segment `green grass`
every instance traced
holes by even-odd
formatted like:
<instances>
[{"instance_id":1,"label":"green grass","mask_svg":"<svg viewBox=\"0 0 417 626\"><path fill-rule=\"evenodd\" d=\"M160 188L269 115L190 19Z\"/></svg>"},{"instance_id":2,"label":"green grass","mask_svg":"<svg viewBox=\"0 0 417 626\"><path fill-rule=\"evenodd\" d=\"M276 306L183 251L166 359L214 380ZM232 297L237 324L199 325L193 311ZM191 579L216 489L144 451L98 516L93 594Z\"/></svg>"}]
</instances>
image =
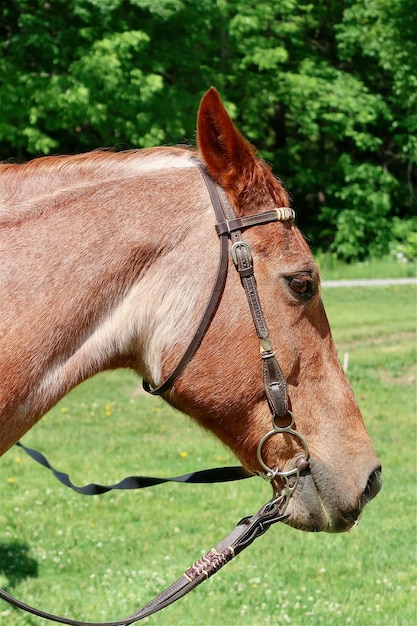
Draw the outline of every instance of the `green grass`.
<instances>
[{"instance_id":1,"label":"green grass","mask_svg":"<svg viewBox=\"0 0 417 626\"><path fill-rule=\"evenodd\" d=\"M414 626L416 613L416 526L415 285L383 288L325 289L324 300L341 358L349 352L349 374L383 467L384 484L381 494L366 508L360 526L351 533L339 535L308 534L277 525L211 579L175 605L143 622L151 625L212 626L299 625ZM154 596L232 529L242 516L255 512L270 496L268 486L258 479L216 486L166 485L134 492L116 492L93 498L80 496L59 485L48 471L36 465L15 447L0 462L1 509L0 580L9 592L42 608L84 620L120 619ZM69 472L75 482L115 482L128 474L173 475L216 465L236 463L231 453L179 413L174 412L157 399L142 395L138 379L128 372L119 371L96 377L73 391L24 438L24 442L43 451L55 466ZM46 626L47 622L0 604L0 621L3 626Z\"/></svg>"},{"instance_id":2,"label":"green grass","mask_svg":"<svg viewBox=\"0 0 417 626\"><path fill-rule=\"evenodd\" d=\"M362 278L399 278L416 277L417 268L415 262L410 262L398 261L393 255L380 258L372 258L362 262L347 264L337 259L329 253L316 256L316 260L319 266L323 280L361 279Z\"/></svg>"}]
</instances>

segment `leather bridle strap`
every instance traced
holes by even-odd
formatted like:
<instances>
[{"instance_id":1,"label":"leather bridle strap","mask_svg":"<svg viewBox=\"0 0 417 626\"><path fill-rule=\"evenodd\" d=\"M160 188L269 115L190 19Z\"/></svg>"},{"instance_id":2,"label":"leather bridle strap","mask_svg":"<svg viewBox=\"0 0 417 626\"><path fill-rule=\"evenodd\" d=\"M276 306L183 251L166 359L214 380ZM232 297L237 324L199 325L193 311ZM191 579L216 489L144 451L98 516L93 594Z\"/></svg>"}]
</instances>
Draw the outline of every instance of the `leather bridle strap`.
<instances>
[{"instance_id":1,"label":"leather bridle strap","mask_svg":"<svg viewBox=\"0 0 417 626\"><path fill-rule=\"evenodd\" d=\"M36 608L13 597L4 590L0 589L0 598L20 609L42 618L71 626L127 626L145 618L161 610L187 594L218 571L253 542L256 538L263 534L274 523L285 521L289 517L284 514L287 502L280 497L269 502L260 509L258 513L252 516L243 518L236 526L233 531L211 550L200 559L178 579L164 591L147 604L122 620L109 622L86 622L58 616Z\"/></svg>"},{"instance_id":2,"label":"leather bridle strap","mask_svg":"<svg viewBox=\"0 0 417 626\"><path fill-rule=\"evenodd\" d=\"M247 242L243 240L241 229L246 226L245 220L240 220L243 224L230 232L230 236L232 243L231 254L236 268L240 276L247 298L254 325L260 342L260 348L263 364L263 375L264 387L272 413L280 417L287 415L288 411L288 397L286 380L275 356L269 336L269 330L263 312L254 275L253 260L251 249ZM251 216L253 225L273 220L266 220L274 213L288 211L285 215L292 220L294 216L294 210L284 207L273 211L264 213L257 216ZM232 219L229 223L237 220Z\"/></svg>"},{"instance_id":3,"label":"leather bridle strap","mask_svg":"<svg viewBox=\"0 0 417 626\"><path fill-rule=\"evenodd\" d=\"M155 388L152 387L149 382L144 379L142 383L144 390L153 395L161 395L170 389L187 364L192 358L197 350L210 325L222 296L226 281L228 266L228 244L227 237L220 237L220 254L216 278L213 286L207 306L201 318L194 336L179 362L171 374L162 384ZM199 162L197 164L202 173L210 195L211 202L215 212L216 217L218 221L223 219L223 211L221 203L215 187L203 164Z\"/></svg>"},{"instance_id":4,"label":"leather bridle strap","mask_svg":"<svg viewBox=\"0 0 417 626\"><path fill-rule=\"evenodd\" d=\"M204 164L197 160L197 165L201 172L207 187L217 220L216 229L220 239L220 256L216 279L206 308L202 316L194 336L175 369L165 381L154 389L147 380L143 380L143 388L153 395L161 395L170 389L187 364L192 359L208 329L218 307L225 286L228 267L228 237L232 242L232 256L246 293L258 337L261 343L261 354L263 361L263 375L265 390L271 410L275 415L282 416L286 415L288 410L287 388L285 378L275 357L269 338L269 333L261 307L254 275L251 251L247 243L243 241L241 230L251 227L278 221L293 221L295 216L294 210L288 207L278 207L272 210L252 215L237 218L225 195L223 189L213 182Z\"/></svg>"}]
</instances>

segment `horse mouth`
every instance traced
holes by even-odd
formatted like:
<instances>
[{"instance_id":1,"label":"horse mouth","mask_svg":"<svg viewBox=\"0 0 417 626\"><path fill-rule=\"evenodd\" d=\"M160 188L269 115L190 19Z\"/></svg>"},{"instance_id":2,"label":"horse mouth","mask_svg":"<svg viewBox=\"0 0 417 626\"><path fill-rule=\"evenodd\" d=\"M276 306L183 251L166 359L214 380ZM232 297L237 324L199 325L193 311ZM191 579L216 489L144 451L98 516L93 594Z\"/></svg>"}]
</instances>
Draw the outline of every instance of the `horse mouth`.
<instances>
[{"instance_id":1,"label":"horse mouth","mask_svg":"<svg viewBox=\"0 0 417 626\"><path fill-rule=\"evenodd\" d=\"M311 532L324 532L337 533L349 531L357 525L365 505L376 496L381 487L381 475L380 468L373 469L363 489L354 488L338 478L333 479L323 472L323 464L311 462L309 470L301 472L298 483L291 497L286 510L288 517L285 523L296 529Z\"/></svg>"}]
</instances>

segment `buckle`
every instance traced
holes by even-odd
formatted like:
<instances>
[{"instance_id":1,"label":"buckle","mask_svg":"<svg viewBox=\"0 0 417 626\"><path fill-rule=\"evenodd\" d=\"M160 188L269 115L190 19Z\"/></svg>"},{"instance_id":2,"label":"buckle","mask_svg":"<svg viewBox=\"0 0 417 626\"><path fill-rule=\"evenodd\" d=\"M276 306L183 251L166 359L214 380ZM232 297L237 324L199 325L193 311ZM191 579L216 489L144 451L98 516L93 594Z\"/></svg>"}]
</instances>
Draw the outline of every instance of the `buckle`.
<instances>
[{"instance_id":1,"label":"buckle","mask_svg":"<svg viewBox=\"0 0 417 626\"><path fill-rule=\"evenodd\" d=\"M251 249L248 243L244 241L237 241L232 245L231 250L231 255L236 268L239 268L239 260L237 255L237 251L242 247L246 252L247 257L246 262L252 266L253 260Z\"/></svg>"}]
</instances>

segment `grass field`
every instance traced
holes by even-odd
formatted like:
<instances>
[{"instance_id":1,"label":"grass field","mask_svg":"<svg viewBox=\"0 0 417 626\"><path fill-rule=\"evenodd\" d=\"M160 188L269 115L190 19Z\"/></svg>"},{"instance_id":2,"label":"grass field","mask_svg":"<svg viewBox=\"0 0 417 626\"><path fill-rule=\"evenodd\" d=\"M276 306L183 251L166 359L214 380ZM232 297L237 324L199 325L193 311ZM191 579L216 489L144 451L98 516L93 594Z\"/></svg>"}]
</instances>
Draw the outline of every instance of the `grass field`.
<instances>
[{"instance_id":1,"label":"grass field","mask_svg":"<svg viewBox=\"0 0 417 626\"><path fill-rule=\"evenodd\" d=\"M307 534L277 525L213 578L178 603L144 621L149 625L206 626L304 625L414 626L416 617L416 353L415 340L416 286L330 289L323 295L340 356L349 353L349 375L375 446L383 464L383 490L364 512L359 528L343 535ZM134 492L115 492L91 498L77 495L56 482L52 475L14 448L0 461L0 577L2 585L13 595L51 611L87 621L121 619L159 592L232 529L241 517L255 512L270 496L268 486L256 478L238 483L210 486L172 484ZM166 407L162 401L143 395L138 379L128 372L120 371L99 376L73 391L23 439L26 444L42 450L56 467L69 472L75 483L98 482L113 483L130 474L173 475L203 468L236 463L231 453L186 418ZM0 604L1 626L44 626L48 623Z\"/></svg>"},{"instance_id":2,"label":"grass field","mask_svg":"<svg viewBox=\"0 0 417 626\"><path fill-rule=\"evenodd\" d=\"M371 258L362 262L347 264L334 258L333 254L328 253L316 256L323 280L328 280L339 279L337 280L350 279L373 278L402 278L415 277L416 273L416 263L398 260L392 255L381 258Z\"/></svg>"}]
</instances>

